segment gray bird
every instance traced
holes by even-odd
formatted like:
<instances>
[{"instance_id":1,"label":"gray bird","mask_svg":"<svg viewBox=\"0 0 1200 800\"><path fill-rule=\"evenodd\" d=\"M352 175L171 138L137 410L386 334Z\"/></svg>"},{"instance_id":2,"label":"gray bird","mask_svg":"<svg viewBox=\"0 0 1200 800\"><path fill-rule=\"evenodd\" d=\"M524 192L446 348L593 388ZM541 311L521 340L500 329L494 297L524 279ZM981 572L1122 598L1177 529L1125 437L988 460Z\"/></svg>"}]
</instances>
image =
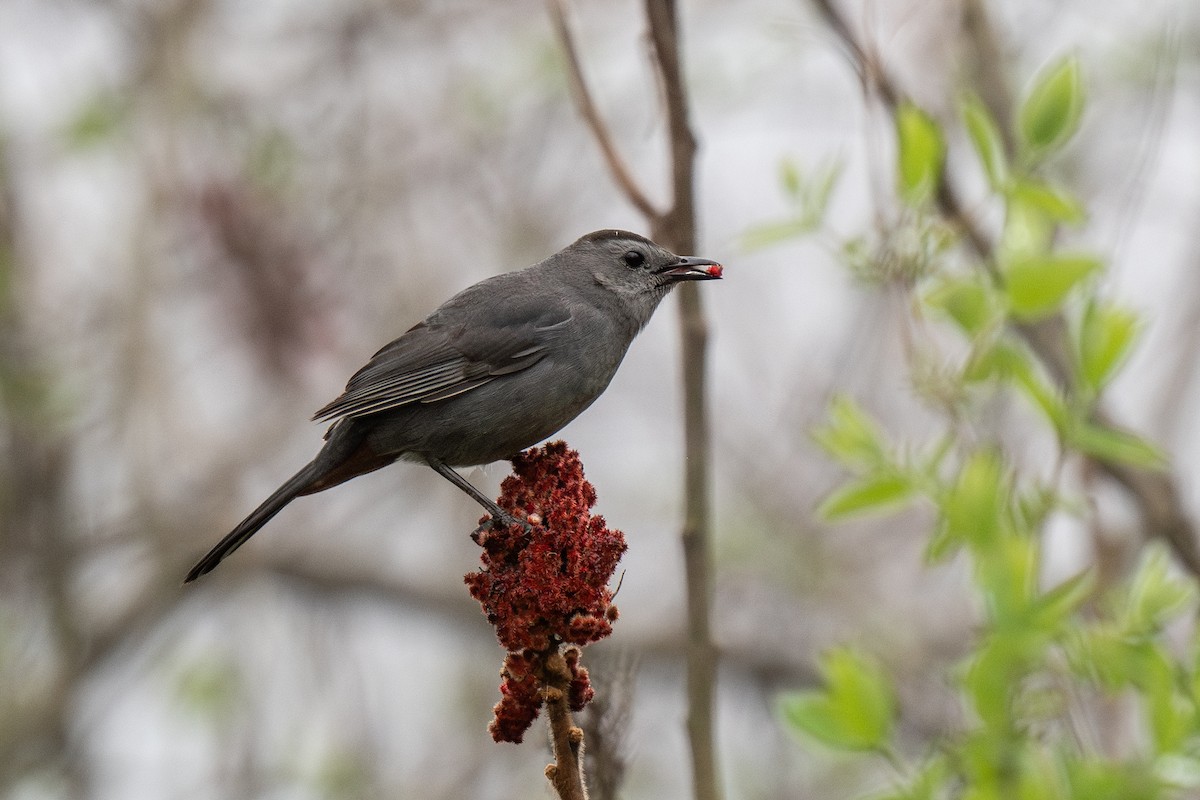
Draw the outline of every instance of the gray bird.
<instances>
[{"instance_id":1,"label":"gray bird","mask_svg":"<svg viewBox=\"0 0 1200 800\"><path fill-rule=\"evenodd\" d=\"M342 395L315 413L314 420L334 420L316 457L270 496L189 571L185 583L211 571L296 497L321 491L400 460L426 463L477 501L491 514L494 523L511 524L515 521L453 469L506 459L554 434L581 413L605 390L634 338L672 287L682 281L721 278L722 266L711 260L675 255L642 236L619 230L601 230L589 234L534 266L486 279L464 290L377 353L349 381Z\"/></svg>"}]
</instances>

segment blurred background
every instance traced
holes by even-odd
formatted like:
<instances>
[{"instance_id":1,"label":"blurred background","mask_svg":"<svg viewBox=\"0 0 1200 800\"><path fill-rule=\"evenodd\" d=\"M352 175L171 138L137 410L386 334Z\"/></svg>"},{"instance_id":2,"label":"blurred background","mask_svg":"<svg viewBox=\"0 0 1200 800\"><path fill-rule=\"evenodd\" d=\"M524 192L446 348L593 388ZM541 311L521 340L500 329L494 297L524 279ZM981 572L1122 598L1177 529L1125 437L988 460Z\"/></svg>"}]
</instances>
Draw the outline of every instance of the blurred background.
<instances>
[{"instance_id":1,"label":"blurred background","mask_svg":"<svg viewBox=\"0 0 1200 800\"><path fill-rule=\"evenodd\" d=\"M542 1L0 0L0 796L15 798L543 797L547 749L539 725L520 747L494 744L487 732L503 652L461 581L479 557L469 537L480 509L432 471L402 464L292 505L213 576L183 588L185 569L318 449L322 428L306 421L373 352L460 288L498 272L529 265L597 227L646 228L614 184L570 96L561 48ZM900 678L903 733L919 748L960 714L945 684L975 622L961 563L925 570L920 559L931 520L919 511L831 528L814 521L813 507L842 475L809 439L833 392L847 392L899 434L929 425L902 363L903 299L854 281L828 242L872 227L892 178L890 121L868 102L836 39L808 3L788 0L698 0L680 5L698 159L699 255L724 262L726 280L701 286L713 329L710 362L715 484L715 635L721 654L718 721L722 773L731 798L836 797L873 787L874 775L798 744L775 721L777 692L812 684L815 653L835 642L866 643ZM1140 348L1109 397L1123 421L1168 449L1186 508L1200 509L1196 412L1200 314L1200 6L1188 0L849 0L842 6L923 108L953 121L956 89L979 70L1014 94L1053 57L1075 52L1087 71L1089 101L1080 136L1053 167L1079 191L1092 215L1079 239L1111 260L1111 289L1148 320ZM580 451L604 515L629 538L616 635L585 654L606 700L625 716L626 798L689 797L682 668L681 429L675 308L669 301L634 346L609 391L561 436ZM586 75L620 148L656 199L667 197L663 121L638 2L582 0L570 6ZM752 249L746 232L791 213L779 179L784 161L809 169L841 164L824 233ZM1092 558L1093 542L1067 523L1055 553L1064 572ZM1106 542L1134 538L1135 515L1115 496L1106 516ZM467 476L491 494L508 470L500 463ZM980 14L995 50L980 51Z\"/></svg>"}]
</instances>

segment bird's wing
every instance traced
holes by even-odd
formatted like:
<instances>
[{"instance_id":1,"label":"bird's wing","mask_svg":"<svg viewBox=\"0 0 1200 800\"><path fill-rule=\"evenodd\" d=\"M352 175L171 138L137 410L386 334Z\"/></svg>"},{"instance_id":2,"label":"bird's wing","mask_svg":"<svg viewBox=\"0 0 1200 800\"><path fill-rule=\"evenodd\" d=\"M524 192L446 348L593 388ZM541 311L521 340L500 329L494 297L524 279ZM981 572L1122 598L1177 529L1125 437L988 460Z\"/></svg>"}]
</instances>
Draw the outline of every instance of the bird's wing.
<instances>
[{"instance_id":1,"label":"bird's wing","mask_svg":"<svg viewBox=\"0 0 1200 800\"><path fill-rule=\"evenodd\" d=\"M571 321L569 310L539 308L531 302L526 313L514 308L503 326L485 325L457 314L435 314L377 352L368 363L351 378L343 394L314 414L316 420L364 416L419 402L432 403L471 391L499 377L527 369L545 356L550 338Z\"/></svg>"}]
</instances>

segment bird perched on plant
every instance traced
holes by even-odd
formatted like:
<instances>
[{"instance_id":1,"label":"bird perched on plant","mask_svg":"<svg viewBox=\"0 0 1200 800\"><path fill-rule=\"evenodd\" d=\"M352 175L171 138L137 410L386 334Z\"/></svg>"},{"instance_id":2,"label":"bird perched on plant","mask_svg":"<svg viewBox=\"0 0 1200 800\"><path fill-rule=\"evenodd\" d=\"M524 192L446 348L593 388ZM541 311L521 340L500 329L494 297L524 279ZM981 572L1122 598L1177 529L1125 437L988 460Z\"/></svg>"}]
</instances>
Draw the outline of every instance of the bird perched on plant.
<instances>
[{"instance_id":1,"label":"bird perched on plant","mask_svg":"<svg viewBox=\"0 0 1200 800\"><path fill-rule=\"evenodd\" d=\"M722 265L706 259L676 255L642 236L621 230L600 230L587 235L532 267L488 278L462 291L380 351L350 379L342 395L315 413L314 420L333 420L318 456L282 485L191 569L185 583L211 571L296 497L318 492L400 460L426 463L481 504L499 524L511 524L515 521L453 469L506 459L554 434L588 407L606 389L632 341L673 286L681 282L721 278Z\"/></svg>"}]
</instances>

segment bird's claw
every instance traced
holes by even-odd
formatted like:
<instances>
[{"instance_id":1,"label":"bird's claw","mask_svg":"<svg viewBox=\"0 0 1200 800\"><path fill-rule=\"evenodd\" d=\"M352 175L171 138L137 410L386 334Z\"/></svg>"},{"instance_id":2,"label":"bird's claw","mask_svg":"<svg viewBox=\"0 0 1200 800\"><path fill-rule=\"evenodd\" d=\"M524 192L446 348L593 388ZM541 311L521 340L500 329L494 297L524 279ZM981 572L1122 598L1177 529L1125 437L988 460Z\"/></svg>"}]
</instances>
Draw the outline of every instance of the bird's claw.
<instances>
[{"instance_id":1,"label":"bird's claw","mask_svg":"<svg viewBox=\"0 0 1200 800\"><path fill-rule=\"evenodd\" d=\"M527 520L522 520L505 513L506 514L496 515L492 514L475 529L472 534L472 539L477 539L478 536L490 530L500 530L515 525L521 526L525 534L532 533L533 527Z\"/></svg>"}]
</instances>

